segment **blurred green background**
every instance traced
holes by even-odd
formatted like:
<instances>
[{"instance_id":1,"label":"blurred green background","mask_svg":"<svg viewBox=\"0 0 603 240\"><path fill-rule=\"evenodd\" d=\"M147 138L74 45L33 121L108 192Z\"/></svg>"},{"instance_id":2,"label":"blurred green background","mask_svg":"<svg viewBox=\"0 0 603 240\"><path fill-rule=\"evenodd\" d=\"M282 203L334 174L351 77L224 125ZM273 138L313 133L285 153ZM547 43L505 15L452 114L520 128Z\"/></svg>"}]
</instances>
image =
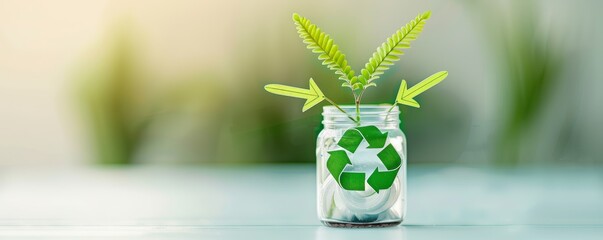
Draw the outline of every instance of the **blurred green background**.
<instances>
[{"instance_id":1,"label":"blurred green background","mask_svg":"<svg viewBox=\"0 0 603 240\"><path fill-rule=\"evenodd\" d=\"M301 113L303 101L271 95L262 90L266 83L280 83L303 87L312 76L326 94L339 103L352 103L349 93L341 88L336 76L324 67L299 39L291 19L293 11L306 16L334 38L354 68L359 69L381 42L420 12L431 9L433 13L422 34L397 64L378 81L378 87L366 91L364 103L391 103L402 77L412 85L439 70L449 70L450 76L442 84L420 96L421 109L402 108L402 128L408 137L409 163L454 163L511 166L542 164L603 164L603 107L603 77L602 16L596 12L603 4L594 0L564 1L479 1L473 0L435 1L285 1L269 0L247 1L78 1L72 0L38 1L2 0L0 7L0 165L64 165L95 164L286 163L315 161L315 139L320 127L320 107Z\"/></svg>"}]
</instances>

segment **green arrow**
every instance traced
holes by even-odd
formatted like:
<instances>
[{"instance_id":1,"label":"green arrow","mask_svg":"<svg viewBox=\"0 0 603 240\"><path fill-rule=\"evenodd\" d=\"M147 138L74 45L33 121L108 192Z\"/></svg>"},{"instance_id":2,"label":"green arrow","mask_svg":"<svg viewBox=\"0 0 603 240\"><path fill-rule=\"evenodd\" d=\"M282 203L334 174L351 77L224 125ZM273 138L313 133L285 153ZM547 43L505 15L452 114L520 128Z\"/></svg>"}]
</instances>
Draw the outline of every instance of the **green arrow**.
<instances>
[{"instance_id":1,"label":"green arrow","mask_svg":"<svg viewBox=\"0 0 603 240\"><path fill-rule=\"evenodd\" d=\"M419 103L414 100L413 98L418 95L425 91L434 86L443 80L448 76L448 71L441 71L430 76L407 90L407 84L405 80L402 80L398 94L396 98L397 103L406 105L418 108L420 107Z\"/></svg>"},{"instance_id":2,"label":"green arrow","mask_svg":"<svg viewBox=\"0 0 603 240\"><path fill-rule=\"evenodd\" d=\"M344 189L348 190L352 190L363 191L365 187L364 183L365 179L365 173L347 172L342 172L347 164L352 164L347 154L344 150L329 151L330 156L327 162L327 168L331 174L340 185Z\"/></svg>"},{"instance_id":3,"label":"green arrow","mask_svg":"<svg viewBox=\"0 0 603 240\"><path fill-rule=\"evenodd\" d=\"M354 153L364 138L369 144L368 148L382 148L385 144L388 134L387 132L382 133L377 127L373 126L363 126L349 129L343 134L342 138L338 141L338 145L347 150Z\"/></svg>"},{"instance_id":4,"label":"green arrow","mask_svg":"<svg viewBox=\"0 0 603 240\"><path fill-rule=\"evenodd\" d=\"M274 94L291 97L307 99L303 107L302 111L304 112L322 101L325 97L312 78L310 78L309 83L309 89L306 89L277 84L269 84L264 87L266 91Z\"/></svg>"},{"instance_id":5,"label":"green arrow","mask_svg":"<svg viewBox=\"0 0 603 240\"><path fill-rule=\"evenodd\" d=\"M365 126L361 127L357 127L356 129L360 131L369 144L368 148L381 148L385 145L386 139L387 141L388 132L381 133L381 131L375 126Z\"/></svg>"},{"instance_id":6,"label":"green arrow","mask_svg":"<svg viewBox=\"0 0 603 240\"><path fill-rule=\"evenodd\" d=\"M344 169L347 164L351 164L351 162L347 154L344 150L336 150L334 151L330 151L329 153L330 155L327 161L327 168L331 174L335 179L339 184L340 182L340 176Z\"/></svg>"},{"instance_id":7,"label":"green arrow","mask_svg":"<svg viewBox=\"0 0 603 240\"><path fill-rule=\"evenodd\" d=\"M364 191L365 189L365 173L351 172L342 172L341 176L340 177L340 184L343 189L355 191Z\"/></svg>"},{"instance_id":8,"label":"green arrow","mask_svg":"<svg viewBox=\"0 0 603 240\"><path fill-rule=\"evenodd\" d=\"M387 189L391 187L396 177L399 170L400 169L396 169L391 171L378 171L378 168L375 168L375 169L368 179L367 182L378 194L380 190Z\"/></svg>"},{"instance_id":9,"label":"green arrow","mask_svg":"<svg viewBox=\"0 0 603 240\"><path fill-rule=\"evenodd\" d=\"M389 171L378 171L377 167L367 180L367 182L378 194L380 189L387 189L391 187L396 177L401 165L401 159L399 155L393 146L390 144L377 154L377 155L384 165Z\"/></svg>"},{"instance_id":10,"label":"green arrow","mask_svg":"<svg viewBox=\"0 0 603 240\"><path fill-rule=\"evenodd\" d=\"M348 129L343 135L339 141L338 140L338 145L347 150L353 153L354 153L360 144L362 142L363 138L360 132L355 129Z\"/></svg>"},{"instance_id":11,"label":"green arrow","mask_svg":"<svg viewBox=\"0 0 603 240\"><path fill-rule=\"evenodd\" d=\"M384 165L388 170L392 170L397 168L400 167L401 163L401 159L395 148L390 144L377 154L378 158L381 160Z\"/></svg>"}]
</instances>

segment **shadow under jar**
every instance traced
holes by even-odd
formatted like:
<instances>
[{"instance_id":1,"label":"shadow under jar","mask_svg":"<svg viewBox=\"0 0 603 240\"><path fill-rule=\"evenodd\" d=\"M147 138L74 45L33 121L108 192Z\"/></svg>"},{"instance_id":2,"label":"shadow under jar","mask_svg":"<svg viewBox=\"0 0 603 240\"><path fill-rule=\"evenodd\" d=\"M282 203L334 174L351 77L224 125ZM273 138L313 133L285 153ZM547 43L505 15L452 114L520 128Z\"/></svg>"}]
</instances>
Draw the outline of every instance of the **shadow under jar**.
<instances>
[{"instance_id":1,"label":"shadow under jar","mask_svg":"<svg viewBox=\"0 0 603 240\"><path fill-rule=\"evenodd\" d=\"M393 107L385 105L360 105L360 123L353 122L348 116L356 117L356 106L341 106L347 114L332 106L324 106L323 111L323 122L324 128L320 133L317 139L317 192L318 216L324 225L335 227L378 227L395 226L401 223L405 214L406 209L406 139L404 134L400 129L399 110L397 106Z\"/></svg>"}]
</instances>

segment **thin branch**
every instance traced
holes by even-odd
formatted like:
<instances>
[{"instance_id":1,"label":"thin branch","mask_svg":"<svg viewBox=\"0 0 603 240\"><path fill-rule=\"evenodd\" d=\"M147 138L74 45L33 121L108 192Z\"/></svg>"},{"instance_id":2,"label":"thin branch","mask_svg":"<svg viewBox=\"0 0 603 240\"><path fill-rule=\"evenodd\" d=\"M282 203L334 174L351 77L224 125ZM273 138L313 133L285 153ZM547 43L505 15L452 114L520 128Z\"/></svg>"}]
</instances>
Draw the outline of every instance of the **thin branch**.
<instances>
[{"instance_id":1,"label":"thin branch","mask_svg":"<svg viewBox=\"0 0 603 240\"><path fill-rule=\"evenodd\" d=\"M385 118L386 123L388 119L391 112L398 104L399 103L395 102L391 105L393 106L388 110L386 115Z\"/></svg>"},{"instance_id":2,"label":"thin branch","mask_svg":"<svg viewBox=\"0 0 603 240\"><path fill-rule=\"evenodd\" d=\"M358 123L358 122L338 105L333 101L330 99L326 97L325 96L325 100L326 100L334 106L343 113L346 114L347 117L351 120L356 123Z\"/></svg>"}]
</instances>

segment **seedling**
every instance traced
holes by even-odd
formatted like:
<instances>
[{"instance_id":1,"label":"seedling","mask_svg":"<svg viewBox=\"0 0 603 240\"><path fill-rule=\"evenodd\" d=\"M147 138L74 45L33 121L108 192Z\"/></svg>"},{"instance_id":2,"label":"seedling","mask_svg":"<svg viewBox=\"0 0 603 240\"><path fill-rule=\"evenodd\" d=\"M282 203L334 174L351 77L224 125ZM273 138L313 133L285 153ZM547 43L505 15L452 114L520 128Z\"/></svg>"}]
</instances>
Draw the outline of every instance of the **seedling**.
<instances>
[{"instance_id":1,"label":"seedling","mask_svg":"<svg viewBox=\"0 0 603 240\"><path fill-rule=\"evenodd\" d=\"M295 13L293 15L293 19L300 37L311 51L318 54L318 58L322 63L338 75L338 79L343 81L342 87L350 89L353 96L356 108L356 117L351 116L333 101L324 95L311 77L309 81L309 89L300 88L277 84L267 84L264 89L275 94L292 97L307 99L301 111L305 111L325 100L347 115L353 121L360 125L360 105L363 95L368 88L377 86L376 80L395 62L399 60L399 56L403 55L405 49L410 48L410 43L417 38L422 31L426 21L430 18L431 12L427 11L419 15L397 31L382 44L375 51L358 75L348 64L345 56L331 37L314 24L310 20ZM414 86L408 89L406 81L402 80L396 99L390 111L398 104L406 105L419 108L419 104L414 97L434 86L446 78L448 74L445 70L430 76Z\"/></svg>"}]
</instances>

